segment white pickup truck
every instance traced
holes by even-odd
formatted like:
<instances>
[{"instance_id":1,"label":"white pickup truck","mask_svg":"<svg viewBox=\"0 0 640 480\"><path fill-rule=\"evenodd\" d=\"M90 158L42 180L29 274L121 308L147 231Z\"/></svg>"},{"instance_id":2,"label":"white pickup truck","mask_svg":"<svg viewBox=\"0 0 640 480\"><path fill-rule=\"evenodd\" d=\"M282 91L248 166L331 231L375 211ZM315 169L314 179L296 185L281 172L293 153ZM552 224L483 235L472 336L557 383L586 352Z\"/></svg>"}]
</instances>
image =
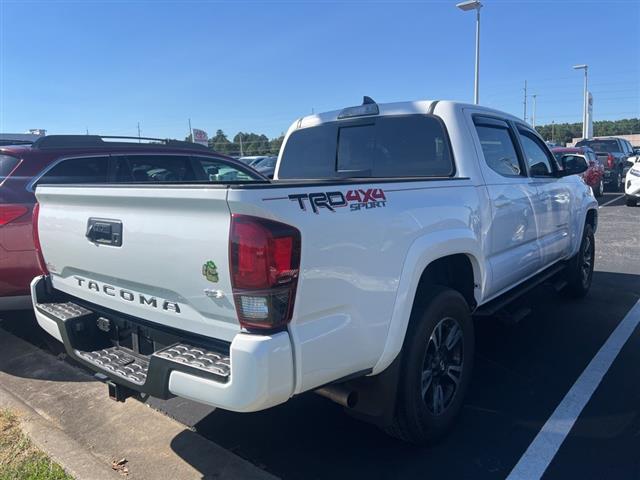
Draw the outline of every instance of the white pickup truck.
<instances>
[{"instance_id":1,"label":"white pickup truck","mask_svg":"<svg viewBox=\"0 0 640 480\"><path fill-rule=\"evenodd\" d=\"M462 406L474 363L474 317L499 313L509 301L542 281L551 281L569 295L584 296L591 285L598 206L590 189L577 174L587 169L583 158L568 155L559 164L537 133L516 117L483 107L446 101L421 101L378 105L366 96L363 105L298 119L288 130L277 162L275 180L255 179L221 182L98 185L38 186L35 238L47 274L32 280L33 304L39 325L65 345L67 354L99 374L117 400L139 392L163 398L175 395L236 412L256 411L278 405L301 393L315 391L341 404L355 416L376 423L398 438L417 443L433 441L447 431Z\"/></svg>"}]
</instances>

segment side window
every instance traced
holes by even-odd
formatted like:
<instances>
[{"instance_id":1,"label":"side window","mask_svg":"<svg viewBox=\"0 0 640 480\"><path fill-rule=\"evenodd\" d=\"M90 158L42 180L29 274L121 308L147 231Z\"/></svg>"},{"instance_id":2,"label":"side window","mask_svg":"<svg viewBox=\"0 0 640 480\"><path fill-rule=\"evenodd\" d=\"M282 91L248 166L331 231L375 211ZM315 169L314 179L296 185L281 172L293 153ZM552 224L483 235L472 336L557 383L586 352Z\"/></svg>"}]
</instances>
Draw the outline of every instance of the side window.
<instances>
[{"instance_id":1,"label":"side window","mask_svg":"<svg viewBox=\"0 0 640 480\"><path fill-rule=\"evenodd\" d=\"M554 172L552 165L553 160L549 156L539 140L532 134L525 131L519 130L519 134L524 154L529 170L530 176L553 176Z\"/></svg>"},{"instance_id":2,"label":"side window","mask_svg":"<svg viewBox=\"0 0 640 480\"><path fill-rule=\"evenodd\" d=\"M199 165L203 171L204 178L212 182L251 181L259 178L256 176L250 176L249 174L223 162L219 162L214 159L210 159L202 157L196 157L195 159L196 165Z\"/></svg>"},{"instance_id":3,"label":"side window","mask_svg":"<svg viewBox=\"0 0 640 480\"><path fill-rule=\"evenodd\" d=\"M19 159L11 156L5 155L0 155L0 184L6 179L19 162Z\"/></svg>"},{"instance_id":4,"label":"side window","mask_svg":"<svg viewBox=\"0 0 640 480\"><path fill-rule=\"evenodd\" d=\"M103 157L90 157L70 159L64 160L56 164L41 177L36 184L54 184L77 183L107 183L108 162L108 157Z\"/></svg>"},{"instance_id":5,"label":"side window","mask_svg":"<svg viewBox=\"0 0 640 480\"><path fill-rule=\"evenodd\" d=\"M168 182L193 181L197 180L191 164L191 157L184 155L134 155L124 156L116 158L115 170L117 181L148 182Z\"/></svg>"},{"instance_id":6,"label":"side window","mask_svg":"<svg viewBox=\"0 0 640 480\"><path fill-rule=\"evenodd\" d=\"M522 176L524 173L521 168L513 141L510 133L507 127L480 125L476 125L477 132L482 148L485 161L490 168L502 176L511 177L515 177Z\"/></svg>"}]
</instances>

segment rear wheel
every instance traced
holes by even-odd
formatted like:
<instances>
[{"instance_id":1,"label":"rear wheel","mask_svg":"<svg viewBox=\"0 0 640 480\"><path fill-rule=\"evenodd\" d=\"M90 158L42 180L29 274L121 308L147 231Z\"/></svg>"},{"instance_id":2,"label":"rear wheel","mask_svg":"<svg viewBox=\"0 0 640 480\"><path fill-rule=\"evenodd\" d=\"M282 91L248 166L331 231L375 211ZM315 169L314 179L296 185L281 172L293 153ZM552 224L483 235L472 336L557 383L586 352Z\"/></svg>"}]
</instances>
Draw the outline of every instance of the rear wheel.
<instances>
[{"instance_id":1,"label":"rear wheel","mask_svg":"<svg viewBox=\"0 0 640 480\"><path fill-rule=\"evenodd\" d=\"M593 274L595 259L595 241L593 228L588 222L585 226L579 251L569 262L566 273L567 285L563 290L562 293L570 297L578 298L586 295L591 285Z\"/></svg>"},{"instance_id":2,"label":"rear wheel","mask_svg":"<svg viewBox=\"0 0 640 480\"><path fill-rule=\"evenodd\" d=\"M403 358L393 425L387 428L388 433L404 441L420 444L430 443L443 436L452 426L462 406L471 376L474 358L474 341L473 324L467 303L459 292L445 287L431 286L428 298L417 301L403 347Z\"/></svg>"}]
</instances>

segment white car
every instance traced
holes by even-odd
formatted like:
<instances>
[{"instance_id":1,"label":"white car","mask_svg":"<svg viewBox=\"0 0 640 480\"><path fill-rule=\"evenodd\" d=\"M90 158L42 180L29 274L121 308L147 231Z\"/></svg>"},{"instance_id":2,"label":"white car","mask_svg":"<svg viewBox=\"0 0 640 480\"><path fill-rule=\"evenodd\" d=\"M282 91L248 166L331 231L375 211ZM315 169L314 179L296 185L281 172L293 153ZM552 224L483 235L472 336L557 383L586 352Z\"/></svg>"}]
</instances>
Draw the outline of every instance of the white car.
<instances>
[{"instance_id":1,"label":"white car","mask_svg":"<svg viewBox=\"0 0 640 480\"><path fill-rule=\"evenodd\" d=\"M627 172L625 180L625 197L627 206L636 206L640 200L640 155L633 157L628 161L632 162L632 166Z\"/></svg>"},{"instance_id":2,"label":"white car","mask_svg":"<svg viewBox=\"0 0 640 480\"><path fill-rule=\"evenodd\" d=\"M462 407L474 364L474 324L471 316L492 315L534 285L549 279L576 298L587 294L592 280L598 209L590 188L577 176L588 167L582 157L568 155L559 164L537 132L514 116L478 106L445 101L421 101L378 105L366 96L363 105L297 119L287 132L272 180L186 184L40 186L36 187L35 240L46 274L32 280L32 297L38 324L65 345L68 355L103 376L117 400L138 392L164 398L175 395L236 412L252 412L281 404L296 395L314 391L342 404L354 416L376 423L403 440L420 443L443 436Z\"/></svg>"}]
</instances>

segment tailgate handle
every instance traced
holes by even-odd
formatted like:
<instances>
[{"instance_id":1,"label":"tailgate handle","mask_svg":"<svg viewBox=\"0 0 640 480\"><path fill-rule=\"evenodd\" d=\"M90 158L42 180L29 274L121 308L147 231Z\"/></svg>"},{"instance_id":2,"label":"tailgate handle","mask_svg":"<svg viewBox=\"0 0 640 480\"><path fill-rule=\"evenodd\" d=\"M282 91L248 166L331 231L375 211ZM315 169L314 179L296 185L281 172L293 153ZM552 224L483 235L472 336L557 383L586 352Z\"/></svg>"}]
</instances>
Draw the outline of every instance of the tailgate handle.
<instances>
[{"instance_id":1,"label":"tailgate handle","mask_svg":"<svg viewBox=\"0 0 640 480\"><path fill-rule=\"evenodd\" d=\"M122 222L118 220L114 220L95 218L88 218L87 229L85 236L88 240L96 243L120 247L122 244Z\"/></svg>"}]
</instances>

